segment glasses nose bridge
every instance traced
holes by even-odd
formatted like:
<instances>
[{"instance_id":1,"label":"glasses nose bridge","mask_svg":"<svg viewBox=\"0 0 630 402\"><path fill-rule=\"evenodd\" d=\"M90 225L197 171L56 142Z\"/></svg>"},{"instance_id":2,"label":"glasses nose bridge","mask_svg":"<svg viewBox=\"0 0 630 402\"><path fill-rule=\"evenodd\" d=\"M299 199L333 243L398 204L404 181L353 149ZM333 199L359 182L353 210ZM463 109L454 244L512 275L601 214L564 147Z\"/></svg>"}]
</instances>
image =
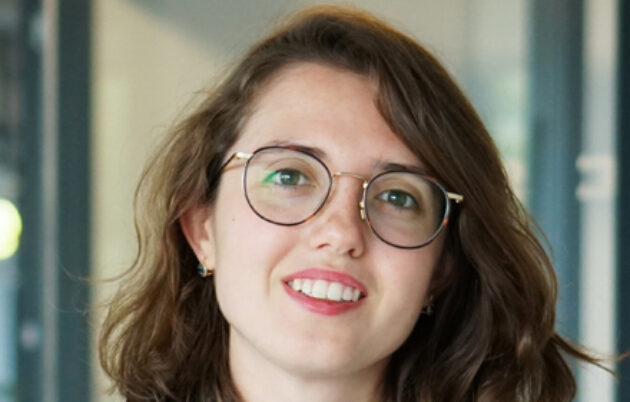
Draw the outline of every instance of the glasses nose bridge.
<instances>
[{"instance_id":1,"label":"glasses nose bridge","mask_svg":"<svg viewBox=\"0 0 630 402\"><path fill-rule=\"evenodd\" d=\"M333 173L332 174L333 179L338 177L341 176L349 176L353 178L357 179L363 182L363 187L366 187L369 180L363 176L360 175L352 172L338 171L337 171Z\"/></svg>"},{"instance_id":2,"label":"glasses nose bridge","mask_svg":"<svg viewBox=\"0 0 630 402\"><path fill-rule=\"evenodd\" d=\"M365 193L368 186L370 180L363 176L356 173L350 172L341 171L337 171L332 173L332 181L337 178L341 176L348 176L352 178L356 179L362 182L362 194L359 203L360 214L361 220L366 221L365 204L364 200L365 198Z\"/></svg>"}]
</instances>

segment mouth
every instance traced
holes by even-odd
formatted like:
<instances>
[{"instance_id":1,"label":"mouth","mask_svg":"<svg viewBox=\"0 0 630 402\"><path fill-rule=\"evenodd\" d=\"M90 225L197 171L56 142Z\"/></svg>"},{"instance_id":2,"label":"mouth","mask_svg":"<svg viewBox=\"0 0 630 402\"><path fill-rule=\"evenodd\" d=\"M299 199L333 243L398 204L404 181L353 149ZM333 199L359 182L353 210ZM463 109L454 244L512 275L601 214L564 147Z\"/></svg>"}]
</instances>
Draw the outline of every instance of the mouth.
<instances>
[{"instance_id":1,"label":"mouth","mask_svg":"<svg viewBox=\"0 0 630 402\"><path fill-rule=\"evenodd\" d=\"M295 278L285 282L288 287L308 297L315 299L337 302L356 302L365 297L365 294L359 289L350 285L339 282L322 279L299 278Z\"/></svg>"},{"instance_id":2,"label":"mouth","mask_svg":"<svg viewBox=\"0 0 630 402\"><path fill-rule=\"evenodd\" d=\"M367 289L362 282L350 275L339 271L317 268L309 268L292 274L282 279L284 288L290 297L300 305L311 312L327 316L339 315L359 308L364 305L368 295Z\"/></svg>"}]
</instances>

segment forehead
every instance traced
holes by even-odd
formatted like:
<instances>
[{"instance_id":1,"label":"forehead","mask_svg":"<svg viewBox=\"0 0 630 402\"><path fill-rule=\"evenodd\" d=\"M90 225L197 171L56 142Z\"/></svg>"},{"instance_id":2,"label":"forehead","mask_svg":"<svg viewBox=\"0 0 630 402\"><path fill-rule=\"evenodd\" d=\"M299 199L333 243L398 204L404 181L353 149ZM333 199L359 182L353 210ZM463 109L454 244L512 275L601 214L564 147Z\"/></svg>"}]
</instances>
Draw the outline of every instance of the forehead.
<instances>
[{"instance_id":1,"label":"forehead","mask_svg":"<svg viewBox=\"0 0 630 402\"><path fill-rule=\"evenodd\" d=\"M293 143L323 150L325 159L335 160L344 159L360 159L366 164L388 162L420 166L420 161L390 128L377 108L375 102L376 88L367 77L344 70L316 63L299 63L288 66L275 75L262 89L254 101L252 111L233 149L250 152L257 148L278 143Z\"/></svg>"}]
</instances>

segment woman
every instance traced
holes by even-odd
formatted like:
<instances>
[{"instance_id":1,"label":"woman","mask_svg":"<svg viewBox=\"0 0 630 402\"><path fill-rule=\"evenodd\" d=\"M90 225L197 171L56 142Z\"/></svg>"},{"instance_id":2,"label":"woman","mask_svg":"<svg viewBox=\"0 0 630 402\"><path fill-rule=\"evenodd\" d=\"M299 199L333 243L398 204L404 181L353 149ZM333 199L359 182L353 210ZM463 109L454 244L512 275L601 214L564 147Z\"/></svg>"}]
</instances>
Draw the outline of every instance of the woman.
<instances>
[{"instance_id":1,"label":"woman","mask_svg":"<svg viewBox=\"0 0 630 402\"><path fill-rule=\"evenodd\" d=\"M563 355L594 362L555 333L556 280L549 259L532 232L530 220L510 188L495 147L475 111L441 65L417 43L368 15L334 7L307 10L251 49L234 71L202 105L176 128L146 170L137 192L138 257L109 308L100 344L101 362L127 400L249 401L569 401L575 393L575 383Z\"/></svg>"}]
</instances>

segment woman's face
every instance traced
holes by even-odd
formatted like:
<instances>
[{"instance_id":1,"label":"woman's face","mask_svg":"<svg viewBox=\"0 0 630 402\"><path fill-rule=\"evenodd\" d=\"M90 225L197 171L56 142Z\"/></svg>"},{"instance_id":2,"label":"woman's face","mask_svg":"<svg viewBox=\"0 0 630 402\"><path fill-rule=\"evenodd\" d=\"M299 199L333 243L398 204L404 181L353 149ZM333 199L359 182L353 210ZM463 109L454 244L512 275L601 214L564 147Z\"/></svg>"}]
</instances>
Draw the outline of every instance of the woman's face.
<instances>
[{"instance_id":1,"label":"woman's face","mask_svg":"<svg viewBox=\"0 0 630 402\"><path fill-rule=\"evenodd\" d=\"M230 360L233 370L246 370L265 365L297 375L322 377L361 373L381 374L389 357L407 338L429 297L431 279L438 266L443 246L442 235L423 249L397 249L378 239L361 219L358 206L362 193L362 182L350 176L341 176L335 179L327 203L313 218L297 226L280 226L261 219L249 207L244 196L241 180L244 162L231 163L223 174L216 200L204 216L198 251L215 270L214 279L220 308L230 326ZM368 178L374 176L385 162L422 167L421 163L388 127L375 106L373 87L365 77L318 64L303 63L290 66L272 80L256 100L254 110L232 150L250 153L261 147L280 143L315 148L330 171L352 172ZM338 281L343 288L360 289L362 295L359 301L326 301L291 290L287 280L298 279L323 280L325 286Z\"/></svg>"}]
</instances>

